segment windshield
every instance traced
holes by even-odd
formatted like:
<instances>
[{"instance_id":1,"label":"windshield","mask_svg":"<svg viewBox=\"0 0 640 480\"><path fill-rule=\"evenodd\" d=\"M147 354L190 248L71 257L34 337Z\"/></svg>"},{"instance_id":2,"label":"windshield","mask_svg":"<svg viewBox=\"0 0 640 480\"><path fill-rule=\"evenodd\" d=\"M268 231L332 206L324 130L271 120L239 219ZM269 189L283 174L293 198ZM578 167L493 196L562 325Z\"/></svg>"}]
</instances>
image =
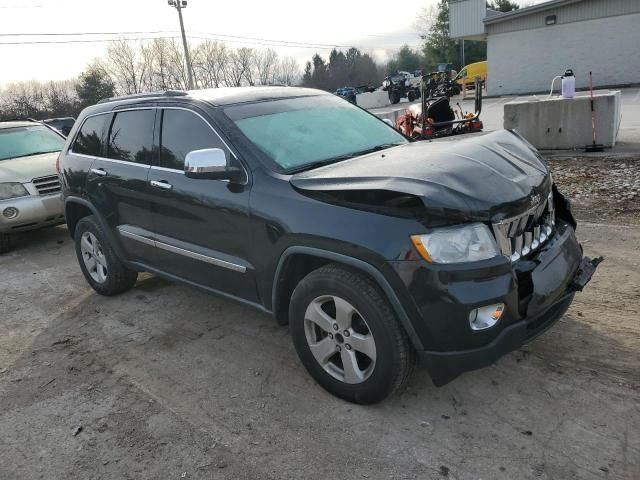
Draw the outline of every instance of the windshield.
<instances>
[{"instance_id":1,"label":"windshield","mask_svg":"<svg viewBox=\"0 0 640 480\"><path fill-rule=\"evenodd\" d=\"M65 142L64 138L54 132L47 127L40 125L0 129L0 160L29 156L35 154L57 152L61 151Z\"/></svg>"},{"instance_id":2,"label":"windshield","mask_svg":"<svg viewBox=\"0 0 640 480\"><path fill-rule=\"evenodd\" d=\"M385 123L357 107L335 96L314 96L235 106L225 109L226 115L233 121L249 140L253 143L283 170L287 172L304 170L322 163L329 163L371 150L407 143L405 138Z\"/></svg>"}]
</instances>

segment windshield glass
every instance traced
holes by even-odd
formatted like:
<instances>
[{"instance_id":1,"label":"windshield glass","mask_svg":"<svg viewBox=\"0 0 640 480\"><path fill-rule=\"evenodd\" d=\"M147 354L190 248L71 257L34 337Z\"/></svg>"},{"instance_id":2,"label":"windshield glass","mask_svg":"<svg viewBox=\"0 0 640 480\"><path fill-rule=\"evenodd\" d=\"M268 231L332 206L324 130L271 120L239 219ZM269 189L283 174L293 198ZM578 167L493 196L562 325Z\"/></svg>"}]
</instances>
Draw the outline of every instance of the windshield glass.
<instances>
[{"instance_id":1,"label":"windshield glass","mask_svg":"<svg viewBox=\"0 0 640 480\"><path fill-rule=\"evenodd\" d=\"M0 129L0 160L22 157L42 153L48 153L61 151L65 142L65 139L52 131L47 127L40 125Z\"/></svg>"},{"instance_id":2,"label":"windshield glass","mask_svg":"<svg viewBox=\"0 0 640 480\"><path fill-rule=\"evenodd\" d=\"M330 163L361 152L407 143L405 138L389 126L373 116L340 98L326 95L282 100L236 106L225 109L226 114L253 143L284 171L300 171L306 167L311 168L319 163Z\"/></svg>"}]
</instances>

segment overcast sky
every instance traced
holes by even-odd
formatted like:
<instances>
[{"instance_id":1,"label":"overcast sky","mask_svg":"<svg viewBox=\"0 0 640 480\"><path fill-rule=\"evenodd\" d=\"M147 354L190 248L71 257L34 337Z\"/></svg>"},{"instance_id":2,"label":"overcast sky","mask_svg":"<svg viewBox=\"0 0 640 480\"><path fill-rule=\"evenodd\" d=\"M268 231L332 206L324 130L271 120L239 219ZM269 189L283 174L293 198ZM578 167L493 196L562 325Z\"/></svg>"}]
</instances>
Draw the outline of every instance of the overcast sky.
<instances>
[{"instance_id":1,"label":"overcast sky","mask_svg":"<svg viewBox=\"0 0 640 480\"><path fill-rule=\"evenodd\" d=\"M434 4L437 0L419 0L397 3L386 0L370 0L366 2L350 2L343 0L324 0L317 2L301 0L189 0L187 8L183 11L186 31L192 36L229 35L235 38L225 37L229 46L272 47L280 54L294 56L302 66L316 51L328 55L329 49L290 47L267 45L261 40L242 40L235 37L321 44L355 46L366 52L373 53L380 62L405 42L417 47L420 43L414 27L417 13ZM8 36L8 34L100 32L164 32L147 34L130 34L129 37L146 37L178 34L177 11L167 5L167 0L0 0L0 44L0 81L0 85L14 81L34 79L38 80L63 79L77 76L93 58L104 55L108 43L86 43L10 45L6 42L85 40L115 37L86 36L80 37L48 36Z\"/></svg>"}]
</instances>

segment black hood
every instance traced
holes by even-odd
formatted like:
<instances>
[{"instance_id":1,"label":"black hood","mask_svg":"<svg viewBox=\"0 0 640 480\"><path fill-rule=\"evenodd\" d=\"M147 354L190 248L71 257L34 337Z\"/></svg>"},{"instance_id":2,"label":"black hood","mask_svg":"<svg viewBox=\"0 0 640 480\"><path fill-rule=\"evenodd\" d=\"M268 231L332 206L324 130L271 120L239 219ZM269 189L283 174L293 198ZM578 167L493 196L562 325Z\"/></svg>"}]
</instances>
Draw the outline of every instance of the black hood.
<instances>
[{"instance_id":1,"label":"black hood","mask_svg":"<svg viewBox=\"0 0 640 480\"><path fill-rule=\"evenodd\" d=\"M378 191L409 195L420 198L429 216L437 223L436 217L448 223L452 221L495 221L523 212L547 197L552 188L547 167L538 153L515 132L501 130L489 134L448 141L420 141L388 149L293 175L290 180L293 186L299 190L318 193Z\"/></svg>"}]
</instances>

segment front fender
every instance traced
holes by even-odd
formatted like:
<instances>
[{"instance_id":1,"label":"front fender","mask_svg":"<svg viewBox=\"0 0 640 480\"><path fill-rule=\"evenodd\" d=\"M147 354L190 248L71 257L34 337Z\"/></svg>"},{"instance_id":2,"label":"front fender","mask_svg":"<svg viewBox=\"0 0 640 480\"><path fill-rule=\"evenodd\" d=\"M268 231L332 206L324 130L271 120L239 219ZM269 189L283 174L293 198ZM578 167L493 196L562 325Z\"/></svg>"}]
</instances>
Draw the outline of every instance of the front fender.
<instances>
[{"instance_id":1,"label":"front fender","mask_svg":"<svg viewBox=\"0 0 640 480\"><path fill-rule=\"evenodd\" d=\"M279 259L273 279L272 294L272 306L275 306L278 298L278 289L281 284L280 280L285 262L291 256L297 254L303 254L328 260L332 262L341 263L362 271L371 277L378 285L386 296L404 329L413 345L416 350L425 350L419 338L408 315L397 294L381 271L370 263L354 257L330 251L308 246L289 246L282 254Z\"/></svg>"}]
</instances>

